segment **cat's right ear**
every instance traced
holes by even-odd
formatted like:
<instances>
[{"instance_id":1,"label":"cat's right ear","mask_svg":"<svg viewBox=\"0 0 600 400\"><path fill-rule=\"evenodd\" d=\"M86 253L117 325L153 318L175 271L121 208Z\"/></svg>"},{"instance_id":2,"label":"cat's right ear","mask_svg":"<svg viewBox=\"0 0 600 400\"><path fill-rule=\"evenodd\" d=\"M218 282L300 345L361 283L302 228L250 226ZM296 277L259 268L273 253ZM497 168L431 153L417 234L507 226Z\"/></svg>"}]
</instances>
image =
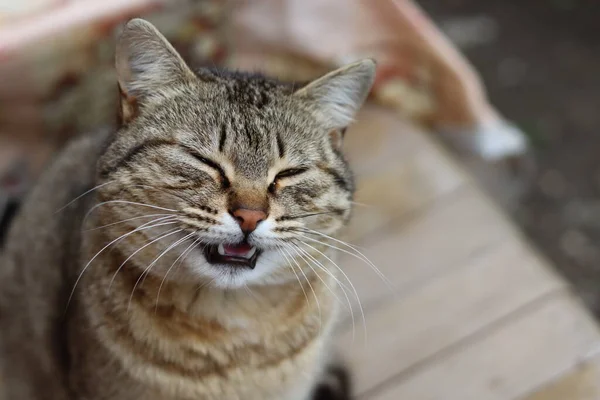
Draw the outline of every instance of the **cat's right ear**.
<instances>
[{"instance_id":1,"label":"cat's right ear","mask_svg":"<svg viewBox=\"0 0 600 400\"><path fill-rule=\"evenodd\" d=\"M162 34L150 23L142 19L132 19L125 26L118 39L116 50L116 68L121 97L121 119L126 123L137 115L139 105L149 98L160 93L160 89L194 79L195 75L186 64L178 53Z\"/></svg>"}]
</instances>

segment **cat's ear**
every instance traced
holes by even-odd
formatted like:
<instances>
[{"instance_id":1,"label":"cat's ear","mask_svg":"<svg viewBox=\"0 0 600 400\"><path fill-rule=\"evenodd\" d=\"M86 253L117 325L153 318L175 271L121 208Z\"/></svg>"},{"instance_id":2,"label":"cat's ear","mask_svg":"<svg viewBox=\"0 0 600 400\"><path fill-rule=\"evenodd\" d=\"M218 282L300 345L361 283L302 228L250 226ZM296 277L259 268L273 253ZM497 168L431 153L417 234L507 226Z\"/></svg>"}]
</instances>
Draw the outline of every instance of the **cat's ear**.
<instances>
[{"instance_id":1,"label":"cat's ear","mask_svg":"<svg viewBox=\"0 0 600 400\"><path fill-rule=\"evenodd\" d=\"M166 38L150 23L141 19L133 19L125 25L118 39L116 50L116 68L122 100L122 112L124 117L135 112L138 102L158 92L165 87L189 80L194 79L194 74Z\"/></svg>"},{"instance_id":2,"label":"cat's ear","mask_svg":"<svg viewBox=\"0 0 600 400\"><path fill-rule=\"evenodd\" d=\"M356 113L367 97L375 78L376 64L373 59L363 59L335 70L315 80L297 91L294 95L304 97L314 102L314 109L328 129L343 129L351 123Z\"/></svg>"}]
</instances>

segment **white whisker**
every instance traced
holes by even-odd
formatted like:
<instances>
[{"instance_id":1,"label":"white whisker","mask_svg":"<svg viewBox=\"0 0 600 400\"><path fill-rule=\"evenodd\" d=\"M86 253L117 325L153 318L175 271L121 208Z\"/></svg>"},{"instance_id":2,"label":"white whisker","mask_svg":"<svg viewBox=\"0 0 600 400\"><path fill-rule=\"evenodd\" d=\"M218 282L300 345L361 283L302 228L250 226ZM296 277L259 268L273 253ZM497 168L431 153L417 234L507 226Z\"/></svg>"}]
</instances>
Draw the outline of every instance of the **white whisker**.
<instances>
[{"instance_id":1,"label":"white whisker","mask_svg":"<svg viewBox=\"0 0 600 400\"><path fill-rule=\"evenodd\" d=\"M189 234L180 239L173 243L163 251L156 257L154 261L147 266L142 273L138 278L135 283L130 296L127 309L129 310L133 297L135 291L139 283L146 275L157 262L167 253L175 247L181 243L189 238L193 234Z\"/></svg>"},{"instance_id":2,"label":"white whisker","mask_svg":"<svg viewBox=\"0 0 600 400\"><path fill-rule=\"evenodd\" d=\"M301 248L294 243L290 243L298 250L299 250L310 259L314 262L317 263L320 268L333 279L335 280L342 290L342 291L347 290L352 290L347 285L342 282L330 271L315 257L307 251L306 250Z\"/></svg>"},{"instance_id":3,"label":"white whisker","mask_svg":"<svg viewBox=\"0 0 600 400\"><path fill-rule=\"evenodd\" d=\"M107 224L101 226L88 229L84 230L84 232L92 231L108 227L135 220L140 219L159 216L174 216L174 214L146 214L148 215L138 216L134 217Z\"/></svg>"},{"instance_id":4,"label":"white whisker","mask_svg":"<svg viewBox=\"0 0 600 400\"><path fill-rule=\"evenodd\" d=\"M352 338L354 342L355 336L355 319L351 301L347 293L344 289L345 285L334 275L318 260L305 250L294 244L290 244L295 250L297 254L301 257L308 263L308 262L300 253L300 251L305 255L312 261L315 266L330 276L337 283L344 295L348 306L348 310L350 313L353 327L352 332ZM345 307L345 304L341 300L329 286L323 281L325 285L335 297L337 301ZM355 292L357 300L360 305L360 300Z\"/></svg>"},{"instance_id":5,"label":"white whisker","mask_svg":"<svg viewBox=\"0 0 600 400\"><path fill-rule=\"evenodd\" d=\"M126 263L138 253L149 246L164 238L182 231L182 229L173 228L165 233L154 239L142 246L126 258L122 263L117 269L112 278L109 284L108 291L110 292L113 283L117 275Z\"/></svg>"},{"instance_id":6,"label":"white whisker","mask_svg":"<svg viewBox=\"0 0 600 400\"><path fill-rule=\"evenodd\" d=\"M353 291L358 303L361 314L364 329L365 343L367 339L367 331L366 320L364 312L360 298L356 289L352 282L345 272L329 257L323 252L313 246L299 240L299 242L308 247L314 250L320 254L324 257L336 267L339 271L346 279L350 285Z\"/></svg>"},{"instance_id":7,"label":"white whisker","mask_svg":"<svg viewBox=\"0 0 600 400\"><path fill-rule=\"evenodd\" d=\"M303 254L298 251L300 249L296 246L290 246L294 251L307 265L320 280L327 289L341 305L345 307L345 305L335 292L315 270L311 264L310 259L306 259ZM354 314L351 305L350 301L345 291L342 288L342 292L343 292L348 302L348 309L351 315L352 323L352 340L354 343L355 333L355 323ZM322 265L320 266L313 262L314 266L327 273L331 276L330 272L325 269ZM339 284L339 281L334 277L333 279Z\"/></svg>"},{"instance_id":8,"label":"white whisker","mask_svg":"<svg viewBox=\"0 0 600 400\"><path fill-rule=\"evenodd\" d=\"M295 263L299 270L309 286L313 294L317 307L319 315L319 328L321 331L322 325L322 312L319 300L315 290L314 289L308 278L302 269L302 268L292 255L292 254L288 252L285 248L282 247L281 250L289 255L290 259ZM286 259L287 261L287 256L283 255ZM286 243L282 242L280 243L284 244Z\"/></svg>"},{"instance_id":9,"label":"white whisker","mask_svg":"<svg viewBox=\"0 0 600 400\"><path fill-rule=\"evenodd\" d=\"M292 245L298 250L299 250L313 261L319 264L320 266L324 271L326 273L333 279L335 280L337 284L341 287L342 290L352 290L346 284L341 281L330 271L315 257L311 254L307 250L303 249L296 244L294 243L289 243ZM295 239L295 241L297 241L303 244L300 239Z\"/></svg>"},{"instance_id":10,"label":"white whisker","mask_svg":"<svg viewBox=\"0 0 600 400\"><path fill-rule=\"evenodd\" d=\"M102 202L95 205L87 212L83 220L82 226L83 225L91 213L99 207L109 204L124 204L141 206L176 213L179 211L173 209L152 205L143 203L135 202L124 200L110 200L108 201Z\"/></svg>"},{"instance_id":11,"label":"white whisker","mask_svg":"<svg viewBox=\"0 0 600 400\"><path fill-rule=\"evenodd\" d=\"M78 196L66 204L56 211L55 210L55 214L60 212L78 200L90 193L109 184L116 182L115 180L107 182L106 182L102 184L98 185L93 188L88 190L82 194Z\"/></svg>"},{"instance_id":12,"label":"white whisker","mask_svg":"<svg viewBox=\"0 0 600 400\"><path fill-rule=\"evenodd\" d=\"M294 274L303 292L308 306L310 306L310 302L308 296L300 279L293 266L288 258L282 250L280 246L281 245L276 245L276 248L281 255L285 258L287 262Z\"/></svg>"},{"instance_id":13,"label":"white whisker","mask_svg":"<svg viewBox=\"0 0 600 400\"><path fill-rule=\"evenodd\" d=\"M297 250L302 250L297 246L286 243L284 243L287 247L294 251L307 265L319 279L327 289L341 305L345 307L344 303L335 292L325 281L311 265L310 259L307 260L302 253ZM334 279L334 281L340 285L341 289L345 296L348 303L348 309L351 313L353 325L353 339L354 337L354 316L350 300L346 293L341 286L341 282L316 259L312 258L314 260L313 265L314 265ZM317 262L320 266L316 264Z\"/></svg>"},{"instance_id":14,"label":"white whisker","mask_svg":"<svg viewBox=\"0 0 600 400\"><path fill-rule=\"evenodd\" d=\"M388 287L389 290L393 290L393 285L391 281L382 273L376 265L372 262L361 252L354 246L350 244L338 239L314 230L306 228L301 229L305 229L305 233L311 233L316 234L346 246L356 252L356 254L349 251L330 244L310 237L305 235L300 235L304 238L314 242L319 243L334 249L350 255L364 262L372 268L373 270Z\"/></svg>"},{"instance_id":15,"label":"white whisker","mask_svg":"<svg viewBox=\"0 0 600 400\"><path fill-rule=\"evenodd\" d=\"M166 272L162 280L157 293L157 296L155 308L155 313L156 311L159 303L159 299L162 287L167 277L171 270L176 264L183 257L192 250L192 248L201 242L201 238L196 238L177 258L171 265ZM190 234L191 235L195 234L199 231L195 231Z\"/></svg>"},{"instance_id":16,"label":"white whisker","mask_svg":"<svg viewBox=\"0 0 600 400\"><path fill-rule=\"evenodd\" d=\"M157 220L153 220L141 225L135 229L129 232L124 234L113 240L106 245L92 257L84 267L75 282L72 290L68 299L66 307L68 308L74 294L76 288L80 280L84 273L92 262L106 249L112 245L132 234L140 231L157 227L172 224L177 222L175 221L163 222L153 225L149 225L158 221Z\"/></svg>"}]
</instances>

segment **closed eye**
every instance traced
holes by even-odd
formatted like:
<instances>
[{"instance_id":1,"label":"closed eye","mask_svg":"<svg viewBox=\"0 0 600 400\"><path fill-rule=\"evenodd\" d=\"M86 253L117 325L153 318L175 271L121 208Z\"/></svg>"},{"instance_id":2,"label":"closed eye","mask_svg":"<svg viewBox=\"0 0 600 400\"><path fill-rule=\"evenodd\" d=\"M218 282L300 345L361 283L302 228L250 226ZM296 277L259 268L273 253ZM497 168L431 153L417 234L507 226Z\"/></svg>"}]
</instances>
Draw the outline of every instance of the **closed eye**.
<instances>
[{"instance_id":1,"label":"closed eye","mask_svg":"<svg viewBox=\"0 0 600 400\"><path fill-rule=\"evenodd\" d=\"M184 145L185 150L193 157L200 162L216 171L220 174L222 181L222 185L226 188L230 187L230 182L225 173L224 169L216 162L205 157L198 153L195 149L185 146Z\"/></svg>"},{"instance_id":2,"label":"closed eye","mask_svg":"<svg viewBox=\"0 0 600 400\"><path fill-rule=\"evenodd\" d=\"M269 185L268 190L271 193L275 193L279 180L295 176L302 174L308 170L308 168L291 168L284 170L280 171L275 177L272 183Z\"/></svg>"},{"instance_id":3,"label":"closed eye","mask_svg":"<svg viewBox=\"0 0 600 400\"><path fill-rule=\"evenodd\" d=\"M291 169L287 169L280 172L275 176L275 180L277 180L290 177L299 175L306 172L309 168L289 168Z\"/></svg>"}]
</instances>

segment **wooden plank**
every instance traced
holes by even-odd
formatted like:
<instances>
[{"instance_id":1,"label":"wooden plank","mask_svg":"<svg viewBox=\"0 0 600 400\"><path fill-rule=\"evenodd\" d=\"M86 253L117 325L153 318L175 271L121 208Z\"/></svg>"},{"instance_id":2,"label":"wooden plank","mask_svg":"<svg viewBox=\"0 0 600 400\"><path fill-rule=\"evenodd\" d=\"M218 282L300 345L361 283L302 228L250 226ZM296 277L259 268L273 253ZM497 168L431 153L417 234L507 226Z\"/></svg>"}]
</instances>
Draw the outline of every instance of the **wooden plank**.
<instances>
[{"instance_id":1,"label":"wooden plank","mask_svg":"<svg viewBox=\"0 0 600 400\"><path fill-rule=\"evenodd\" d=\"M388 162L384 168L359 175L357 179L357 190L355 198L360 205L355 206L353 218L344 236L356 240L367 237L382 228L423 207L427 207L435 200L458 189L466 182L463 176L456 170L450 168L438 154L430 152L422 152L413 154L404 158Z\"/></svg>"},{"instance_id":2,"label":"wooden plank","mask_svg":"<svg viewBox=\"0 0 600 400\"><path fill-rule=\"evenodd\" d=\"M521 398L520 400L596 400L600 399L600 356L596 356L581 363L555 379L550 383L532 393Z\"/></svg>"},{"instance_id":3,"label":"wooden plank","mask_svg":"<svg viewBox=\"0 0 600 400\"><path fill-rule=\"evenodd\" d=\"M438 352L474 334L500 318L504 318L526 304L563 286L563 282L547 270L525 245L514 239L481 257L474 258L464 265L425 284L390 303L386 303L367 314L367 340L366 345L359 326L356 330L356 337L353 345L351 324L345 323L345 330L339 338L341 348L350 349L348 357L357 375L357 388L362 392L369 390L407 369L431 357Z\"/></svg>"},{"instance_id":4,"label":"wooden plank","mask_svg":"<svg viewBox=\"0 0 600 400\"><path fill-rule=\"evenodd\" d=\"M504 400L517 398L526 394L566 369L571 367L600 344L600 335L597 325L580 304L569 295L562 295L552 298L538 307L523 313L499 329L452 352L402 377L396 381L391 381L380 390L366 395L362 398L373 400L396 400L400 399L423 400L457 399L464 400Z\"/></svg>"},{"instance_id":5,"label":"wooden plank","mask_svg":"<svg viewBox=\"0 0 600 400\"><path fill-rule=\"evenodd\" d=\"M393 284L395 293L401 293L422 282L436 275L461 266L484 251L514 236L515 232L513 228L488 202L475 188L464 188L450 196L440 199L432 208L427 210L409 223L396 225L388 231L369 237L362 252L372 261ZM369 304L383 297L390 295L390 291L367 264L341 252L338 264L339 264L355 285L363 304Z\"/></svg>"}]
</instances>

